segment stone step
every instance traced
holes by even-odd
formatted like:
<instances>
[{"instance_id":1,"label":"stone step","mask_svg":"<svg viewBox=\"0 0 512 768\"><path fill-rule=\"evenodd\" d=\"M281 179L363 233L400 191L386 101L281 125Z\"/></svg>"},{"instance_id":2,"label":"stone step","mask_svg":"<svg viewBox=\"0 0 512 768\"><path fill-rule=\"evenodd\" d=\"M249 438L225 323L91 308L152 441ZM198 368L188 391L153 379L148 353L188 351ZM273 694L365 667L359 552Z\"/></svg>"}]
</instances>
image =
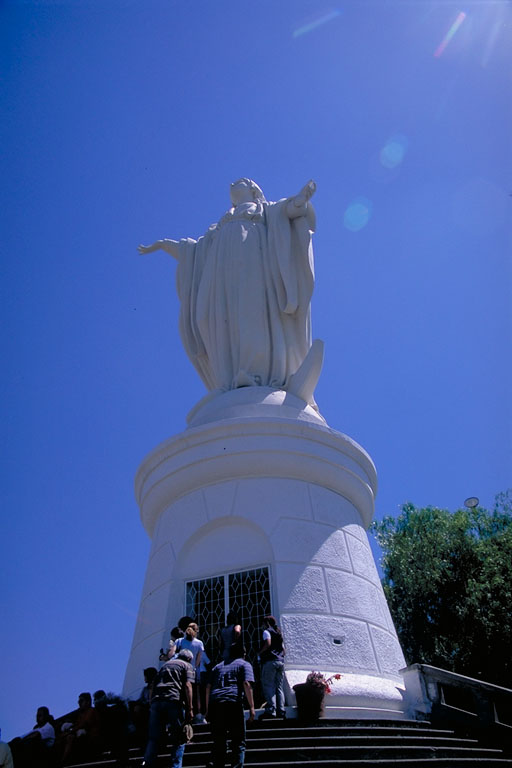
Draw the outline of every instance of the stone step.
<instances>
[{"instance_id":1,"label":"stone step","mask_svg":"<svg viewBox=\"0 0 512 768\"><path fill-rule=\"evenodd\" d=\"M476 766L512 766L512 759L504 756L501 750L481 747L475 739L457 737L452 730L431 727L430 723L414 721L321 721L313 726L299 726L296 720L265 720L247 725L247 740L246 765L255 768L266 766L314 766L353 768L368 766L415 768L424 765L432 768ZM194 739L186 748L183 763L184 768L205 768L209 762L212 744L209 724L194 725ZM69 768L113 768L118 765L106 752L102 760L76 765ZM142 749L134 747L129 750L129 768L138 768L142 762ZM168 749L163 748L157 763L160 768L168 765L169 758Z\"/></svg>"},{"instance_id":2,"label":"stone step","mask_svg":"<svg viewBox=\"0 0 512 768\"><path fill-rule=\"evenodd\" d=\"M437 729L422 729L406 728L402 729L390 728L377 728L373 729L363 728L307 728L286 727L281 729L275 728L271 729L248 726L247 731L247 741L253 741L278 739L287 740L303 737L319 739L335 737L343 740L356 738L373 739L386 738L390 739L413 738L425 739L430 738L446 738L450 739L457 738L453 731ZM212 740L209 729L205 728L200 731L194 727L194 742L199 743Z\"/></svg>"},{"instance_id":3,"label":"stone step","mask_svg":"<svg viewBox=\"0 0 512 768\"><path fill-rule=\"evenodd\" d=\"M250 762L251 768L282 768L287 765L293 766L297 768L351 768L411 768L486 768L487 766L499 768L504 768L512 766L512 759L501 757L497 758L485 756L476 758L444 757L427 758L359 759L315 759L314 764L309 760L294 760L290 763L276 762ZM75 764L72 768L117 768L115 761L111 760L104 760L87 763ZM142 757L130 758L129 768L139 768L142 764ZM158 768L163 768L168 765L168 758L161 756L157 764ZM209 757L202 763L195 764L194 768L207 768ZM185 768L187 764L184 760Z\"/></svg>"},{"instance_id":4,"label":"stone step","mask_svg":"<svg viewBox=\"0 0 512 768\"><path fill-rule=\"evenodd\" d=\"M374 760L383 759L390 760L405 759L409 760L443 758L485 758L502 757L500 750L467 748L463 747L402 746L373 746L369 745L356 747L334 746L280 747L269 749L248 749L245 758L245 764L264 763L266 757L282 765L294 765L300 761L307 761L316 763L320 760ZM202 766L208 762L210 751L204 752L195 752L186 750L183 762L184 767L189 766Z\"/></svg>"},{"instance_id":5,"label":"stone step","mask_svg":"<svg viewBox=\"0 0 512 768\"><path fill-rule=\"evenodd\" d=\"M395 746L399 749L403 746L462 747L474 749L478 747L478 741L474 739L461 739L454 737L449 738L443 737L391 736L353 736L349 737L336 735L326 736L303 735L292 738L288 737L277 738L273 737L265 740L265 749L273 749L288 746L295 748L317 746L364 747L370 745L377 747L384 746ZM195 749L199 751L212 744L211 739L198 741L194 740L186 748L191 751ZM247 749L256 749L261 748L261 740L248 737L246 741Z\"/></svg>"},{"instance_id":6,"label":"stone step","mask_svg":"<svg viewBox=\"0 0 512 768\"><path fill-rule=\"evenodd\" d=\"M308 760L297 757L294 752L290 757L290 761L284 761L282 755L277 763L276 756L272 755L268 761L246 760L246 764L254 768L283 768L283 766L291 766L313 768L320 766L324 768L361 768L367 766L374 766L378 768L391 768L398 766L405 768L483 768L487 766L512 767L512 759L504 756L491 756L487 754L483 756L444 756L438 755L425 757L398 756L385 756L381 753L376 757L366 757L350 758L338 755L329 757L318 754ZM111 759L104 759L86 763L75 764L68 768L118 768L116 761ZM207 768L210 758L210 751L203 753L203 761L190 762L186 750L183 762L183 767L192 766L196 768ZM139 768L142 764L142 755L130 757L127 768ZM156 764L160 768L168 767L169 755L162 752Z\"/></svg>"},{"instance_id":7,"label":"stone step","mask_svg":"<svg viewBox=\"0 0 512 768\"><path fill-rule=\"evenodd\" d=\"M335 727L340 729L358 727L366 729L373 729L381 727L401 729L403 727L418 729L428 728L432 727L430 722L425 720L403 719L398 720L382 718L373 720L352 718L350 719L326 718L322 718L313 724L303 725L297 718L291 717L285 720L278 718L272 719L256 720L251 727L259 726L264 727L277 727L322 728ZM196 727L203 727L200 724Z\"/></svg>"},{"instance_id":8,"label":"stone step","mask_svg":"<svg viewBox=\"0 0 512 768\"><path fill-rule=\"evenodd\" d=\"M410 759L406 758L400 759L358 759L354 760L336 759L315 759L314 764L310 761L303 761L295 760L289 764L278 762L250 763L251 768L282 768L287 765L297 768L395 768L432 768L485 768L489 767L508 768L512 765L512 760L504 758L486 758L444 758ZM208 764L206 761L202 766L197 766L194 768L207 768ZM162 768L164 764L158 767Z\"/></svg>"},{"instance_id":9,"label":"stone step","mask_svg":"<svg viewBox=\"0 0 512 768\"><path fill-rule=\"evenodd\" d=\"M331 757L317 755L312 759L302 759L294 757L288 762L284 762L281 758L276 762L276 756L272 755L270 760L262 762L254 761L248 761L246 756L246 764L254 768L281 768L285 766L293 766L299 768L315 768L319 766L323 768L392 768L398 766L402 768L486 768L486 766L495 766L499 768L512 767L512 759L501 756L443 756L439 755L424 757L401 756L397 757L385 756L381 754L378 758L372 757L349 758L338 755ZM93 762L76 764L68 768L117 768L115 760L106 759ZM207 768L210 757L210 752L203 754L203 762L193 762L194 768ZM139 768L142 764L142 756L130 757L129 768ZM156 764L160 768L168 765L169 756L162 752ZM192 764L188 762L186 750L183 762L184 768Z\"/></svg>"}]
</instances>

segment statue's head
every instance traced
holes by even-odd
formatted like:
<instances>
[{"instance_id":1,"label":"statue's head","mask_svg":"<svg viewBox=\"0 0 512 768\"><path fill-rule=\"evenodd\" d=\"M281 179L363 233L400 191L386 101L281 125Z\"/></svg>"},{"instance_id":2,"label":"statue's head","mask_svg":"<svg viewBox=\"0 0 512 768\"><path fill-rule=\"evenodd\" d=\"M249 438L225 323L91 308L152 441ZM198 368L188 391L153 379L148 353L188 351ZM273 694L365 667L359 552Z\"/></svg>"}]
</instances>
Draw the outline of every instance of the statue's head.
<instances>
[{"instance_id":1,"label":"statue's head","mask_svg":"<svg viewBox=\"0 0 512 768\"><path fill-rule=\"evenodd\" d=\"M266 202L265 197L260 187L253 180L243 177L231 184L230 189L230 195L233 206L243 202L257 201Z\"/></svg>"}]
</instances>

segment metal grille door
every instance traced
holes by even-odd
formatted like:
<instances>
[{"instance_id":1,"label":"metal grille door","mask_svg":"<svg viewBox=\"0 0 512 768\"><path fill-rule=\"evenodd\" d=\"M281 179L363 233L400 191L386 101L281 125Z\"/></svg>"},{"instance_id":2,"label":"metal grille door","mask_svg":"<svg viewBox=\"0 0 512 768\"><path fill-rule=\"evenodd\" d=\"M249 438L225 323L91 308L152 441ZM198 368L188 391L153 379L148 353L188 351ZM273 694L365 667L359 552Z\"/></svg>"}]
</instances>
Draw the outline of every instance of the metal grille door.
<instances>
[{"instance_id":1,"label":"metal grille door","mask_svg":"<svg viewBox=\"0 0 512 768\"><path fill-rule=\"evenodd\" d=\"M199 635L211 660L215 661L218 650L216 636L219 627L224 625L225 613L225 576L216 576L196 581L187 582L186 589L186 614L195 620L199 627Z\"/></svg>"},{"instance_id":2,"label":"metal grille door","mask_svg":"<svg viewBox=\"0 0 512 768\"><path fill-rule=\"evenodd\" d=\"M228 588L230 608L238 614L243 631L244 642L247 652L246 656L247 660L254 664L259 649L262 643L263 617L271 612L269 573L268 566L256 569L228 575Z\"/></svg>"},{"instance_id":3,"label":"metal grille door","mask_svg":"<svg viewBox=\"0 0 512 768\"><path fill-rule=\"evenodd\" d=\"M229 610L235 611L239 617L243 632L243 637L247 652L246 657L251 663L255 662L258 650L261 645L263 628L263 617L271 612L270 585L269 568L265 566L236 573L231 573L186 583L186 614L194 619L199 626L199 637L203 642L208 654L214 663L218 661L219 653L217 634L219 629L224 626L226 616Z\"/></svg>"}]
</instances>

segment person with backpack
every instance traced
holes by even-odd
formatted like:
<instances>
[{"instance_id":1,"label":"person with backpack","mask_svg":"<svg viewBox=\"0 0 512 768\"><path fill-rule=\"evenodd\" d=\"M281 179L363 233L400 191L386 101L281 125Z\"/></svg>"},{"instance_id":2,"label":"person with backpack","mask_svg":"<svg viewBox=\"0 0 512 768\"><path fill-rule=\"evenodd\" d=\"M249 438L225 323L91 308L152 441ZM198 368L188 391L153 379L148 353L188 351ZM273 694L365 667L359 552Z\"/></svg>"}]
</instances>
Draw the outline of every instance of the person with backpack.
<instances>
[{"instance_id":1,"label":"person with backpack","mask_svg":"<svg viewBox=\"0 0 512 768\"><path fill-rule=\"evenodd\" d=\"M263 643L259 653L261 668L261 683L265 700L265 709L258 719L285 718L284 679L284 659L285 651L282 633L273 615L268 615L264 617L265 627L263 634Z\"/></svg>"}]
</instances>

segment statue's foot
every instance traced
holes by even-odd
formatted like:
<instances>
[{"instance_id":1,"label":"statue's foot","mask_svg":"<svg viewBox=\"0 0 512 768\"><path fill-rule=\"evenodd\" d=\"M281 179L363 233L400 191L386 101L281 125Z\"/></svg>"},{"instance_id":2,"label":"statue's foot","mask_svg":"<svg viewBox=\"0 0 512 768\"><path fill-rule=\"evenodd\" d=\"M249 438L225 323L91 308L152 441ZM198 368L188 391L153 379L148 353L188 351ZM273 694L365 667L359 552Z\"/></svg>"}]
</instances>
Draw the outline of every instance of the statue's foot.
<instances>
[{"instance_id":1,"label":"statue's foot","mask_svg":"<svg viewBox=\"0 0 512 768\"><path fill-rule=\"evenodd\" d=\"M314 391L318 382L322 368L324 355L324 341L317 339L313 341L312 345L298 370L290 378L285 390L300 398L317 410L319 410L314 400Z\"/></svg>"}]
</instances>

